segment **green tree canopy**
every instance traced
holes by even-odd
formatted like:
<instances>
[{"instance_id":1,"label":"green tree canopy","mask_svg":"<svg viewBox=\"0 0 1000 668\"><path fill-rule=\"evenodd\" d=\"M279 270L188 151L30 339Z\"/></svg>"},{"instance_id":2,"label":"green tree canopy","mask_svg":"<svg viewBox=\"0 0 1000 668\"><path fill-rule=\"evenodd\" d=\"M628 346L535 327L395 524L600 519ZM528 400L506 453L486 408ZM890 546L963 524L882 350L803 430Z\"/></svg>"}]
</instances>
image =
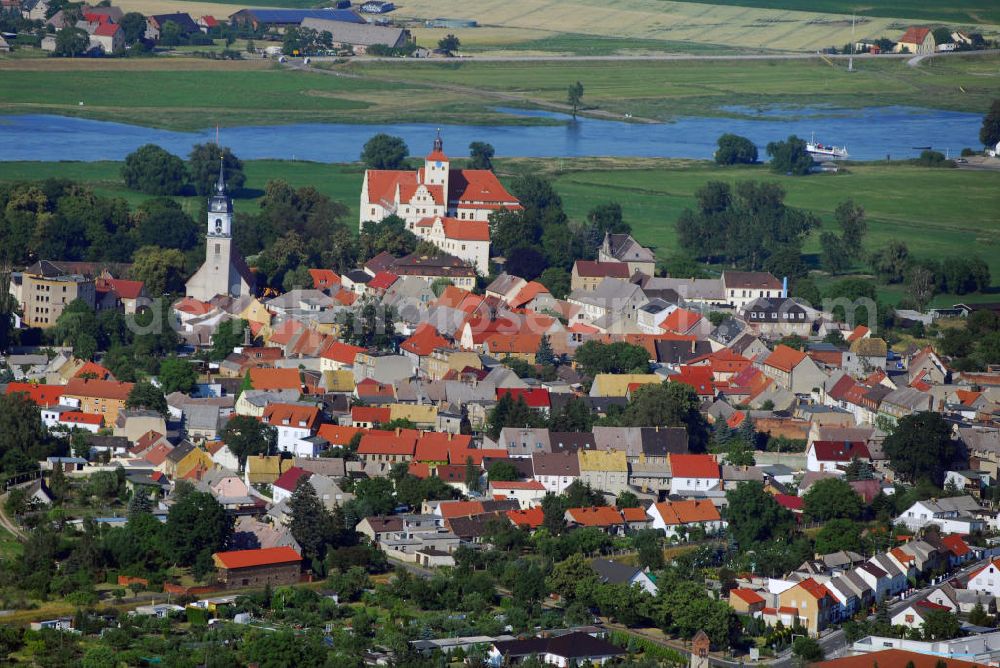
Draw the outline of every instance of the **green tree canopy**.
<instances>
[{"instance_id":1,"label":"green tree canopy","mask_svg":"<svg viewBox=\"0 0 1000 668\"><path fill-rule=\"evenodd\" d=\"M824 521L841 518L846 519L855 519L861 516L863 503L861 498L854 490L848 482L839 478L829 478L816 481L809 488L804 497L804 511L811 518L818 521Z\"/></svg>"},{"instance_id":2,"label":"green tree canopy","mask_svg":"<svg viewBox=\"0 0 1000 668\"><path fill-rule=\"evenodd\" d=\"M782 174L803 175L808 174L813 164L813 159L806 150L806 141L792 134L786 141L780 141L770 142L766 148L766 152L771 158L771 170L776 173Z\"/></svg>"},{"instance_id":3,"label":"green tree canopy","mask_svg":"<svg viewBox=\"0 0 1000 668\"><path fill-rule=\"evenodd\" d=\"M233 530L233 519L211 493L196 491L187 481L181 481L176 484L181 488L179 492L175 489L174 495L177 499L168 512L166 524L165 536L171 551L171 556L179 565L192 565L201 554L210 554L226 549Z\"/></svg>"},{"instance_id":4,"label":"green tree canopy","mask_svg":"<svg viewBox=\"0 0 1000 668\"><path fill-rule=\"evenodd\" d=\"M370 169L389 170L402 168L409 153L406 143L400 138L383 133L375 135L365 143L361 156L361 161Z\"/></svg>"},{"instance_id":5,"label":"green tree canopy","mask_svg":"<svg viewBox=\"0 0 1000 668\"><path fill-rule=\"evenodd\" d=\"M758 152L756 145L750 140L745 137L729 133L720 136L718 140L718 148L715 153L714 158L716 163L721 165L750 164L757 162Z\"/></svg>"},{"instance_id":6,"label":"green tree canopy","mask_svg":"<svg viewBox=\"0 0 1000 668\"><path fill-rule=\"evenodd\" d=\"M187 171L183 160L154 144L146 144L126 156L121 172L125 185L131 189L153 195L177 195L181 193L187 181Z\"/></svg>"},{"instance_id":7,"label":"green tree canopy","mask_svg":"<svg viewBox=\"0 0 1000 668\"><path fill-rule=\"evenodd\" d=\"M815 540L815 546L817 554L827 554L841 550L859 551L862 546L860 535L860 527L851 519L834 519L825 523L817 534Z\"/></svg>"},{"instance_id":8,"label":"green tree canopy","mask_svg":"<svg viewBox=\"0 0 1000 668\"><path fill-rule=\"evenodd\" d=\"M726 492L727 503L726 518L729 524L728 533L737 543L741 550L746 550L758 543L779 537L786 538L793 533L795 521L791 512L780 506L759 482L742 482L735 488Z\"/></svg>"},{"instance_id":9,"label":"green tree canopy","mask_svg":"<svg viewBox=\"0 0 1000 668\"><path fill-rule=\"evenodd\" d=\"M147 381L139 381L134 384L127 398L125 404L127 408L142 408L159 412L167 416L168 408L165 396L162 389Z\"/></svg>"},{"instance_id":10,"label":"green tree canopy","mask_svg":"<svg viewBox=\"0 0 1000 668\"><path fill-rule=\"evenodd\" d=\"M169 357L161 362L158 379L161 385L163 393L168 395L174 392L190 393L195 388L198 378L197 371L190 361L173 357Z\"/></svg>"},{"instance_id":11,"label":"green tree canopy","mask_svg":"<svg viewBox=\"0 0 1000 668\"><path fill-rule=\"evenodd\" d=\"M144 202L138 207L133 216L139 243L144 246L158 246L162 248L174 248L184 251L195 247L198 242L198 226L175 200L164 197L158 197Z\"/></svg>"},{"instance_id":12,"label":"green tree canopy","mask_svg":"<svg viewBox=\"0 0 1000 668\"><path fill-rule=\"evenodd\" d=\"M943 484L945 473L958 453L958 447L951 437L951 430L949 425L939 413L925 411L906 416L900 419L891 434L885 439L884 448L893 469L904 480L915 482L925 479L930 481L939 487Z\"/></svg>"},{"instance_id":13,"label":"green tree canopy","mask_svg":"<svg viewBox=\"0 0 1000 668\"><path fill-rule=\"evenodd\" d=\"M567 102L572 108L572 114L574 119L576 118L577 112L582 102L584 92L584 88L581 82L577 81L569 86L567 94Z\"/></svg>"},{"instance_id":14,"label":"green tree canopy","mask_svg":"<svg viewBox=\"0 0 1000 668\"><path fill-rule=\"evenodd\" d=\"M669 427L683 427L687 430L689 450L693 452L705 452L708 441L708 428L706 420L700 411L700 403L694 389L683 383L667 383L644 385L635 392L621 419L621 426L642 427L664 426Z\"/></svg>"},{"instance_id":15,"label":"green tree canopy","mask_svg":"<svg viewBox=\"0 0 1000 668\"><path fill-rule=\"evenodd\" d=\"M494 147L488 143L476 141L469 144L470 158L470 169L493 170L492 159L495 153Z\"/></svg>"},{"instance_id":16,"label":"green tree canopy","mask_svg":"<svg viewBox=\"0 0 1000 668\"><path fill-rule=\"evenodd\" d=\"M252 416L234 415L227 422L221 433L221 438L238 459L241 470L244 465L247 457L253 455L269 455L275 452L277 441L277 433L275 427L263 423Z\"/></svg>"},{"instance_id":17,"label":"green tree canopy","mask_svg":"<svg viewBox=\"0 0 1000 668\"><path fill-rule=\"evenodd\" d=\"M56 34L54 55L65 57L75 57L83 55L89 49L90 39L88 33L82 29L70 26L68 26L59 30Z\"/></svg>"},{"instance_id":18,"label":"green tree canopy","mask_svg":"<svg viewBox=\"0 0 1000 668\"><path fill-rule=\"evenodd\" d=\"M1000 140L1000 99L995 99L992 103L987 113L985 114L979 136L980 141L984 146L995 147Z\"/></svg>"}]
</instances>

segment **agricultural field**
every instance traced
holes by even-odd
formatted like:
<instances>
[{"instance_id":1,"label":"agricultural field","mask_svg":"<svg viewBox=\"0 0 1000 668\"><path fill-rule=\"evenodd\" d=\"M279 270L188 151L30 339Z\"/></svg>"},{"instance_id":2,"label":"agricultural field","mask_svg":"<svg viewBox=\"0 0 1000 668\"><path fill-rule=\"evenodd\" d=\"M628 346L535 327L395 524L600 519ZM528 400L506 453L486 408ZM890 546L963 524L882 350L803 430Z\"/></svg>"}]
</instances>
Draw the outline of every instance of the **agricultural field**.
<instances>
[{"instance_id":1,"label":"agricultural field","mask_svg":"<svg viewBox=\"0 0 1000 668\"><path fill-rule=\"evenodd\" d=\"M580 220L596 205L611 201L619 202L639 242L653 246L661 258L676 253L675 220L683 209L694 205L694 192L711 179L732 182L751 179L777 181L786 189L788 203L814 212L829 224L837 204L850 197L865 207L870 223L865 247L870 251L883 247L890 239L905 239L913 256L940 258L976 250L990 266L995 282L1000 282L1000 222L993 213L1000 204L1000 172L925 168L902 164L851 164L846 173L800 177L775 176L764 167L721 168L699 161L629 159L545 160L498 160L498 171L508 183L521 173L540 172L552 178L571 220ZM295 186L312 186L348 206L351 222L356 219L363 168L357 164L350 165L284 161L246 161L246 191L237 194L236 211L253 211L268 179L283 179ZM125 197L134 205L147 197L125 188L120 179L120 163L0 163L0 182L58 177L87 182L101 194ZM196 198L182 198L186 210L197 218L203 204ZM806 244L806 253L818 254L818 230ZM890 301L898 300L902 292L890 289L883 292ZM953 303L955 298L942 294L937 303Z\"/></svg>"},{"instance_id":2,"label":"agricultural field","mask_svg":"<svg viewBox=\"0 0 1000 668\"><path fill-rule=\"evenodd\" d=\"M823 0L817 12L814 4L786 0L777 8L736 6L742 2L709 4L660 0L634 0L627 3L596 0L484 0L473 5L457 0L402 0L393 17L397 20L421 20L437 17L472 19L479 22L480 28L448 30L414 27L414 33L420 43L432 42L447 32L454 32L468 46L486 45L496 49L563 33L604 37L722 45L736 48L811 52L830 46L840 47L852 40L852 33L857 39L898 38L910 23L911 14L901 7L899 13L860 17L852 31L850 10L842 0ZM948 11L941 21L951 21L987 35L997 35L996 7L991 11L954 14ZM978 7L989 4L986 0L970 0L970 5ZM840 13L823 13L835 8ZM926 10L919 17L927 20Z\"/></svg>"},{"instance_id":3,"label":"agricultural field","mask_svg":"<svg viewBox=\"0 0 1000 668\"><path fill-rule=\"evenodd\" d=\"M927 21L1000 24L1000 6L992 0L954 0L944 3L933 0L880 0L876 3L858 3L851 0L811 0L807 3L797 0L712 0L712 4L745 7L787 10L806 9L825 13L856 14L860 16L903 17ZM678 0L694 2L698 0Z\"/></svg>"}]
</instances>

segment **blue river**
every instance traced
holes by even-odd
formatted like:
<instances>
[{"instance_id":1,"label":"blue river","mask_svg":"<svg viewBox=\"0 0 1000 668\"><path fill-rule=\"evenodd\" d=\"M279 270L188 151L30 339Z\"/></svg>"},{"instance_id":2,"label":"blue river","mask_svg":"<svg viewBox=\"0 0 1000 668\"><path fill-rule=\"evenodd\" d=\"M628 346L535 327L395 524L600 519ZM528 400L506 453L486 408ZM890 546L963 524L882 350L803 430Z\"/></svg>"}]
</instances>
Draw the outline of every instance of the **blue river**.
<instances>
[{"instance_id":1,"label":"blue river","mask_svg":"<svg viewBox=\"0 0 1000 668\"><path fill-rule=\"evenodd\" d=\"M585 118L573 122L568 116L553 112L501 109L507 113L548 119L549 125L450 125L441 127L446 151L457 156L466 154L470 141L486 141L495 147L497 157L574 157L605 156L709 159L713 155L718 137L727 132L751 138L760 148L762 160L766 143L793 135L839 146L846 146L852 160L876 160L915 157L924 146L956 156L963 147L977 147L981 116L975 114L905 107L876 107L856 109L815 108L728 108L737 117L679 117L671 122L652 124ZM0 161L79 161L120 160L140 145L153 143L184 157L194 144L215 140L215 128L194 132L177 132L132 125L52 115L0 115ZM375 133L383 132L402 137L416 156L430 147L436 128L435 124L315 124L274 126L243 126L222 128L219 140L243 159L277 158L329 162L357 161L363 144Z\"/></svg>"}]
</instances>

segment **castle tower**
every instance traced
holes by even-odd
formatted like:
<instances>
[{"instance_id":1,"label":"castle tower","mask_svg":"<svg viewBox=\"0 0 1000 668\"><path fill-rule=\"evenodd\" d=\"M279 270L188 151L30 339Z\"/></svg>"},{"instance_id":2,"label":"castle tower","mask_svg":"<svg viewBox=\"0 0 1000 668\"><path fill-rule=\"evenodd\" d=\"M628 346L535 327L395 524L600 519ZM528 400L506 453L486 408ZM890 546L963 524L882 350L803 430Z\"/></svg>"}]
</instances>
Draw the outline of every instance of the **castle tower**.
<instances>
[{"instance_id":1,"label":"castle tower","mask_svg":"<svg viewBox=\"0 0 1000 668\"><path fill-rule=\"evenodd\" d=\"M187 295L202 301L208 301L217 295L227 295L232 297L249 296L252 290L252 276L243 259L235 249L232 240L233 205L225 184L224 163L220 157L220 172L212 195L209 199L206 230L206 260L197 273L188 280L186 287Z\"/></svg>"},{"instance_id":2,"label":"castle tower","mask_svg":"<svg viewBox=\"0 0 1000 668\"><path fill-rule=\"evenodd\" d=\"M440 134L440 130L438 130L431 153L426 156L424 168L423 183L430 185L439 185L444 187L445 201L447 202L450 163L448 158L443 151L443 143Z\"/></svg>"}]
</instances>

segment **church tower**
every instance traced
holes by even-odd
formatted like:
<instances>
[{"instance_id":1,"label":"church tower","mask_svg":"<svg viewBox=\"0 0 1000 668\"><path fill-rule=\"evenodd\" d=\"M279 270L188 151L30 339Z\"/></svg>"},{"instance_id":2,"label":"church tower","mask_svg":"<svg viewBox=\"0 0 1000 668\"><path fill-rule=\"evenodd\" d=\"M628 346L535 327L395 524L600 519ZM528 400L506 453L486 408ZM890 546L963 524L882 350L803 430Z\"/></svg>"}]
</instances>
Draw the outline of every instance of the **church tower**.
<instances>
[{"instance_id":1,"label":"church tower","mask_svg":"<svg viewBox=\"0 0 1000 668\"><path fill-rule=\"evenodd\" d=\"M440 134L439 129L433 144L433 149L431 153L426 156L424 170L423 183L427 185L438 185L444 187L445 200L447 203L449 173L450 169L450 165L448 157L443 152L443 143Z\"/></svg>"},{"instance_id":2,"label":"church tower","mask_svg":"<svg viewBox=\"0 0 1000 668\"><path fill-rule=\"evenodd\" d=\"M187 283L187 295L203 301L208 301L217 295L227 295L233 297L247 296L251 294L252 276L243 259L235 249L232 242L232 227L233 209L232 200L228 194L225 182L223 161L220 157L220 172L212 195L209 199L208 206L206 237L206 260L198 271Z\"/></svg>"}]
</instances>

